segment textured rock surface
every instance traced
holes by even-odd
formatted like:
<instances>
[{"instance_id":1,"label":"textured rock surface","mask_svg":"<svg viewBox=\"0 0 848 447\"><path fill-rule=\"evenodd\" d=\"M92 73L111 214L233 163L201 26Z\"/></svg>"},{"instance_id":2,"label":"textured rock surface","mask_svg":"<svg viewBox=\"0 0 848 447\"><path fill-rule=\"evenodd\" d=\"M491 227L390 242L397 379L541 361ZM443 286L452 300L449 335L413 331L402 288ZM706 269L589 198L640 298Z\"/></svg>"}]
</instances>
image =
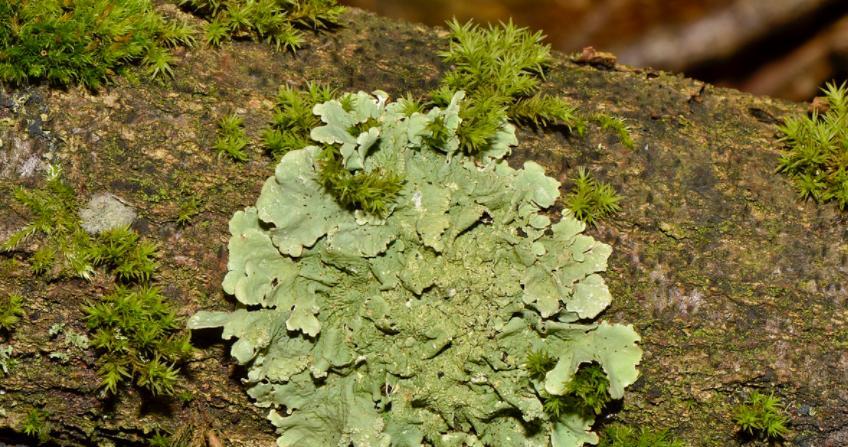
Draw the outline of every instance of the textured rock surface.
<instances>
[{"instance_id":1,"label":"textured rock surface","mask_svg":"<svg viewBox=\"0 0 848 447\"><path fill-rule=\"evenodd\" d=\"M718 88L673 75L623 67L607 70L578 65L562 57L551 67L545 91L571 98L586 112L605 110L628 118L638 147L629 151L610 134L591 127L586 137L522 130L512 164L533 158L567 185L581 165L612 184L624 195L623 213L589 233L614 247L606 278L615 299L605 319L634 324L643 339L642 375L611 418L647 427L667 428L694 446L736 445L730 409L752 388L774 389L789 405L796 445L839 445L848 427L848 325L846 321L848 230L844 216L830 207L800 202L786 179L773 174L780 148L775 139L775 122L805 107ZM233 308L219 286L226 270L227 221L235 211L254 203L275 162L256 150L245 165L219 158L212 150L216 120L230 111L244 116L249 135L256 138L269 117L278 84L319 80L347 90L423 93L436 85L443 68L436 53L443 31L394 22L354 10L345 15L345 27L329 35L313 36L297 55L275 52L263 44L237 43L215 50L202 48L181 54L174 81L163 85L123 80L95 95L76 88L65 91L43 88L0 92L0 126L3 160L15 160L22 147L33 157L58 161L81 198L108 191L121 197L140 214L133 227L161 245L159 285L189 316L199 308L225 310ZM80 302L103 291L106 279L46 283L29 275L27 252L0 256L0 293L21 293L29 316L10 337L17 365L2 382L0 426L16 429L32 406L45 406L59 445L133 445L155 426L183 433L200 446L211 436L233 446L270 446L276 438L262 411L252 406L238 380L245 372L236 368L215 333L194 335L200 350L187 367L190 401L144 403L133 390L111 405L98 398L93 353L74 354L66 365L50 359L48 354L65 348L47 332L55 322L84 332ZM40 184L41 178L21 172L18 161L13 169L0 164L0 238L23 225L25 217L9 212L12 186ZM199 199L201 212L184 228L175 224L182 204Z\"/></svg>"},{"instance_id":2,"label":"textured rock surface","mask_svg":"<svg viewBox=\"0 0 848 447\"><path fill-rule=\"evenodd\" d=\"M84 207L79 211L82 226L86 231L92 234L97 234L110 229L131 225L136 217L135 211L130 207L124 204L122 200L110 193L98 193L93 196Z\"/></svg>"}]
</instances>

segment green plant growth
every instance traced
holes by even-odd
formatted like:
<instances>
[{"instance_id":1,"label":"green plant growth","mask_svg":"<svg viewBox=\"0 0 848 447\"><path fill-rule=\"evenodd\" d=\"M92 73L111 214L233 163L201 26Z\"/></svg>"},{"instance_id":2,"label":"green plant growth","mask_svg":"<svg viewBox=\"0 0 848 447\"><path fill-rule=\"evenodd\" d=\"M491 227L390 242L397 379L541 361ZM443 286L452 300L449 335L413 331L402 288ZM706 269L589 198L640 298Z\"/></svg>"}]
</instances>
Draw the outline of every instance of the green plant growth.
<instances>
[{"instance_id":1,"label":"green plant growth","mask_svg":"<svg viewBox=\"0 0 848 447\"><path fill-rule=\"evenodd\" d=\"M564 413L577 411L589 417L600 414L604 406L612 400L608 392L609 383L603 370L597 363L593 363L588 366L581 365L571 378L563 384L564 393L560 395L553 395L546 393L542 393L543 402L543 409L548 416L554 420L558 420Z\"/></svg>"},{"instance_id":2,"label":"green plant growth","mask_svg":"<svg viewBox=\"0 0 848 447\"><path fill-rule=\"evenodd\" d=\"M337 5L335 0L182 0L178 2L211 22L206 27L206 42L216 47L233 38L246 38L265 41L274 45L279 49L295 50L303 44L303 30L318 30L327 28L338 24L341 15L344 11L344 7Z\"/></svg>"},{"instance_id":3,"label":"green plant growth","mask_svg":"<svg viewBox=\"0 0 848 447\"><path fill-rule=\"evenodd\" d=\"M296 90L289 86L281 86L276 97L276 103L270 124L262 134L264 148L278 160L287 152L305 147L311 144L309 132L320 124L319 119L312 112L313 107L317 104L331 100L336 94L334 89L311 82L306 85L306 90Z\"/></svg>"},{"instance_id":4,"label":"green plant growth","mask_svg":"<svg viewBox=\"0 0 848 447\"><path fill-rule=\"evenodd\" d=\"M23 297L17 294L10 294L0 301L0 329L10 332L25 314L22 304L23 304Z\"/></svg>"},{"instance_id":5,"label":"green plant growth","mask_svg":"<svg viewBox=\"0 0 848 447\"><path fill-rule=\"evenodd\" d=\"M604 406L612 400L609 394L609 382L601 366L598 363L594 362L586 366L582 364L571 379L565 383L565 396L572 396L579 400L581 406L588 410L593 411L596 415L600 414Z\"/></svg>"},{"instance_id":6,"label":"green plant growth","mask_svg":"<svg viewBox=\"0 0 848 447\"><path fill-rule=\"evenodd\" d=\"M464 153L472 155L487 144L486 138L506 120L539 128L560 125L579 135L584 134L588 120L597 123L602 129L615 132L622 144L629 148L636 146L623 119L599 112L586 118L574 105L561 97L547 95L540 92L545 72L552 62L549 45L542 44L544 37L540 32L532 33L509 22L498 26L491 25L484 28L469 22L463 25L454 20L447 24L451 32L449 48L441 53L442 60L452 68L444 76L440 87L431 94L433 103L442 106L448 103L454 91L463 90L467 92L468 98L462 110L462 123L457 131Z\"/></svg>"},{"instance_id":7,"label":"green plant growth","mask_svg":"<svg viewBox=\"0 0 848 447\"><path fill-rule=\"evenodd\" d=\"M543 349L530 351L527 356L524 365L523 365L529 377L534 380L539 381L544 380L546 374L556 366L557 358L553 356Z\"/></svg>"},{"instance_id":8,"label":"green plant growth","mask_svg":"<svg viewBox=\"0 0 848 447\"><path fill-rule=\"evenodd\" d=\"M23 243L40 236L40 241L30 260L32 271L37 274L50 274L54 277L67 276L75 276L87 278L93 273L93 267L88 255L91 238L82 228L77 215L78 209L75 192L61 180L60 173L55 172L49 175L45 185L42 189L32 190L20 186L15 190L13 195L17 202L25 207L32 217L32 221L13 234L0 246L0 250L7 251L13 250Z\"/></svg>"},{"instance_id":9,"label":"green plant growth","mask_svg":"<svg viewBox=\"0 0 848 447\"><path fill-rule=\"evenodd\" d=\"M0 81L18 84L44 79L52 84L64 86L78 83L95 90L114 75L132 64L140 64L152 78L172 74L173 57L169 48L177 46L191 46L194 42L194 30L189 24L166 19L155 10L153 2L149 0L121 0L117 1L97 0L10 0L0 2Z\"/></svg>"},{"instance_id":10,"label":"green plant growth","mask_svg":"<svg viewBox=\"0 0 848 447\"><path fill-rule=\"evenodd\" d=\"M368 94L344 94L339 100L331 100L317 105L312 109L324 125L310 130L310 137L324 146L316 157L317 173L316 182L344 208L352 211L357 210L379 217L385 215L403 187L404 178L401 173L386 166L365 163L366 156L377 144L381 137L386 138L391 136L382 134L379 122L385 106L386 96L381 96L376 104Z\"/></svg>"},{"instance_id":11,"label":"green plant growth","mask_svg":"<svg viewBox=\"0 0 848 447\"><path fill-rule=\"evenodd\" d=\"M544 399L543 409L551 418L559 418L563 412L577 408L592 412L596 415L601 413L604 406L612 400L608 392L609 383L603 370L598 363L592 363L587 366L581 366L568 382L564 384L565 393L561 395L543 395ZM557 363L557 358L551 355L546 351L542 349L529 352L524 367L531 379L537 381L544 381L548 372L554 369Z\"/></svg>"},{"instance_id":12,"label":"green plant growth","mask_svg":"<svg viewBox=\"0 0 848 447\"><path fill-rule=\"evenodd\" d=\"M138 233L127 227L118 227L101 232L91 244L87 252L87 257L97 266L102 266L115 275L118 280L128 283L137 282L146 282L150 280L157 266L154 258L158 247L152 242L140 239Z\"/></svg>"},{"instance_id":13,"label":"green plant growth","mask_svg":"<svg viewBox=\"0 0 848 447\"><path fill-rule=\"evenodd\" d=\"M177 434L172 434L158 430L148 440L148 447L187 447L191 445L190 432L189 430L182 431Z\"/></svg>"},{"instance_id":14,"label":"green plant growth","mask_svg":"<svg viewBox=\"0 0 848 447\"><path fill-rule=\"evenodd\" d=\"M813 112L811 116L787 117L779 129L782 134L781 141L787 146L787 151L780 159L777 171L788 174L803 199L812 199L818 202L835 202L840 209L845 210L848 206L848 97L848 88L845 83L837 87L835 83L829 83L824 90L828 105L826 113Z\"/></svg>"},{"instance_id":15,"label":"green plant growth","mask_svg":"<svg viewBox=\"0 0 848 447\"><path fill-rule=\"evenodd\" d=\"M32 190L20 187L14 191L15 200L27 209L32 217L32 221L13 234L0 246L0 250L9 251L16 249L22 244L38 237L37 246L30 260L33 273L54 278L74 276L88 279L93 275L95 267L102 266L123 282L147 281L156 267L155 258L156 246L151 242L140 240L137 233L127 228L112 229L97 236L89 235L82 227L78 214L78 205L75 192L61 180L61 173L50 174L43 188Z\"/></svg>"},{"instance_id":16,"label":"green plant growth","mask_svg":"<svg viewBox=\"0 0 848 447\"><path fill-rule=\"evenodd\" d=\"M75 191L61 181L59 170L52 170L43 189L34 190L16 189L15 198L28 209L34 219L2 244L5 249L12 249L39 236L38 247L31 259L33 272L70 272L88 280L98 267L114 276L117 287L113 293L90 301L85 307L87 326L94 335L90 344L101 353L98 362L98 373L107 392L114 394L121 383L132 382L156 395L173 393L178 377L178 365L191 350L187 332L180 330L182 323L176 315L176 308L151 284L157 267L155 259L157 248L154 243L141 239L135 231L126 227L112 228L92 237L83 229L79 218ZM68 331L66 335L67 342L84 350L90 341L83 335ZM62 327L50 328L57 335Z\"/></svg>"},{"instance_id":17,"label":"green plant growth","mask_svg":"<svg viewBox=\"0 0 848 447\"><path fill-rule=\"evenodd\" d=\"M217 135L214 147L217 152L219 157L225 155L236 161L244 162L248 159L248 155L245 149L250 142L245 132L243 119L235 114L230 114L225 116L219 121Z\"/></svg>"},{"instance_id":18,"label":"green plant growth","mask_svg":"<svg viewBox=\"0 0 848 447\"><path fill-rule=\"evenodd\" d=\"M476 154L489 145L489 141L507 119L539 126L563 125L581 134L585 126L585 121L577 115L576 108L561 98L543 95L539 91L545 68L551 64L550 46L541 43L544 38L540 32L534 33L510 23L482 28L470 22L463 25L454 20L448 23L451 32L449 48L440 54L443 60L453 68L444 75L440 88L432 94L434 103L443 106L447 104L455 90L465 90L468 96L461 112L462 122L457 131L463 153L471 155Z\"/></svg>"},{"instance_id":19,"label":"green plant growth","mask_svg":"<svg viewBox=\"0 0 848 447\"><path fill-rule=\"evenodd\" d=\"M611 247L581 233L586 226L568 214L554 224L546 213L558 199L560 184L532 160L515 170L503 160L517 142L513 126L504 121L473 158L463 154L457 132L463 93L457 93L446 106L416 113L407 101L388 102L385 92L361 93L314 107L323 124L310 132L316 144L286 153L264 185L256 204L231 217L228 268L222 287L240 303L234 312L200 311L189 319L190 329L223 327L223 339L235 338L230 353L247 370L248 393L278 429L277 446L330 445L378 446L457 445L519 446L532 445L578 446L599 441L592 429L599 390L618 400L638 376L639 337L631 327L594 320L613 299L601 276ZM322 158L327 146L334 146L344 170L392 173L404 179L399 190L387 201L380 217L348 208L320 183ZM583 396L565 402L553 418L543 408L550 397Z\"/></svg>"},{"instance_id":20,"label":"green plant growth","mask_svg":"<svg viewBox=\"0 0 848 447\"><path fill-rule=\"evenodd\" d=\"M631 149L635 148L635 143L630 133L630 130L624 119L604 113L597 113L592 116L592 121L596 123L604 130L611 130L617 135L620 142L625 146Z\"/></svg>"},{"instance_id":21,"label":"green plant growth","mask_svg":"<svg viewBox=\"0 0 848 447\"><path fill-rule=\"evenodd\" d=\"M574 182L574 186L566 197L565 204L571 211L577 219L590 225L596 226L599 221L619 211L621 198L609 184L594 179L582 166L578 171L578 175Z\"/></svg>"},{"instance_id":22,"label":"green plant growth","mask_svg":"<svg viewBox=\"0 0 848 447\"><path fill-rule=\"evenodd\" d=\"M745 402L734 407L733 416L734 421L744 434L766 440L777 440L786 438L791 432L788 427L789 419L779 397L774 396L774 394L765 395L757 391L752 391Z\"/></svg>"},{"instance_id":23,"label":"green plant growth","mask_svg":"<svg viewBox=\"0 0 848 447\"><path fill-rule=\"evenodd\" d=\"M656 431L640 427L638 431L630 426L618 423L614 423L605 427L602 433L600 442L597 447L684 447L683 442L675 439L665 430Z\"/></svg>"},{"instance_id":24,"label":"green plant growth","mask_svg":"<svg viewBox=\"0 0 848 447\"><path fill-rule=\"evenodd\" d=\"M168 435L157 431L148 441L148 447L171 447L172 445L171 437Z\"/></svg>"},{"instance_id":25,"label":"green plant growth","mask_svg":"<svg viewBox=\"0 0 848 447\"><path fill-rule=\"evenodd\" d=\"M179 375L178 366L192 350L187 333L179 330L183 324L176 315L176 310L155 286L139 286L134 288L120 287L111 294L89 303L85 307L87 326L94 334L90 344L102 353L98 359L98 374L106 391L115 395L120 384L126 382L133 382L155 395L173 395Z\"/></svg>"},{"instance_id":26,"label":"green plant growth","mask_svg":"<svg viewBox=\"0 0 848 447\"><path fill-rule=\"evenodd\" d=\"M40 443L44 443L49 440L51 431L52 429L48 419L50 414L47 411L35 408L32 408L27 414L23 422L22 429L23 433L35 439Z\"/></svg>"},{"instance_id":27,"label":"green plant growth","mask_svg":"<svg viewBox=\"0 0 848 447\"><path fill-rule=\"evenodd\" d=\"M192 220L202 212L203 212L205 207L203 201L195 195L190 195L187 197L183 198L179 201L176 222L177 226L184 227L190 224Z\"/></svg>"}]
</instances>

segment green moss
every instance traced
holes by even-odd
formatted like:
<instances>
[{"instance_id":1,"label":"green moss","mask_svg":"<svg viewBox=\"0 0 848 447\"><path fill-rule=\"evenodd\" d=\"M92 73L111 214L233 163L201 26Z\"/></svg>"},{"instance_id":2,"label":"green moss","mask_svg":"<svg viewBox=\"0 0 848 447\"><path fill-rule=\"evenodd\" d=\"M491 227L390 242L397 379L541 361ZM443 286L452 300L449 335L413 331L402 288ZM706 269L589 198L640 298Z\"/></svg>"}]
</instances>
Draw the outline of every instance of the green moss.
<instances>
[{"instance_id":1,"label":"green moss","mask_svg":"<svg viewBox=\"0 0 848 447\"><path fill-rule=\"evenodd\" d=\"M477 154L494 134L494 130L508 119L540 126L563 125L580 133L585 126L585 121L577 116L576 109L562 98L543 95L539 91L544 71L551 64L550 46L541 43L544 37L540 32L533 33L509 23L484 29L470 22L463 25L454 20L448 23L451 32L449 48L440 54L445 63L453 67L443 78L440 88L431 94L433 102L438 105L446 105L454 91L463 90L468 94L462 109L462 123L457 131L462 149L466 154Z\"/></svg>"},{"instance_id":2,"label":"green moss","mask_svg":"<svg viewBox=\"0 0 848 447\"><path fill-rule=\"evenodd\" d=\"M623 145L631 149L635 148L635 143L630 134L630 130L624 119L604 113L597 113L592 116L592 121L598 124L604 130L609 130L614 131Z\"/></svg>"},{"instance_id":3,"label":"green moss","mask_svg":"<svg viewBox=\"0 0 848 447\"><path fill-rule=\"evenodd\" d=\"M12 0L0 2L0 81L18 84L39 80L62 86L79 83L94 90L130 64L139 63L153 78L172 74L173 57L169 48L179 45L191 45L194 41L194 30L186 23L168 21L156 12L151 0L123 0L117 1L95 0Z\"/></svg>"},{"instance_id":4,"label":"green moss","mask_svg":"<svg viewBox=\"0 0 848 447\"><path fill-rule=\"evenodd\" d=\"M210 21L206 30L206 41L211 45L217 46L228 40L235 38L246 38L265 41L274 45L279 49L295 50L302 45L303 38L302 30L317 30L337 25L344 8L336 4L336 0L232 0L228 1L214 0L181 0L180 3Z\"/></svg>"},{"instance_id":5,"label":"green moss","mask_svg":"<svg viewBox=\"0 0 848 447\"><path fill-rule=\"evenodd\" d=\"M313 134L313 131L302 131L303 135L308 135L324 145L317 158L317 183L327 192L335 198L339 205L349 210L360 210L375 216L383 216L395 201L404 183L403 176L394 171L377 166L373 168L362 163L363 157L380 139L390 135L380 135L378 118L383 105L372 105L370 95L360 94L344 94L337 100L329 100L313 108L321 119L314 116L308 120L304 118L301 124L311 123L317 125L323 122L328 124L316 130L319 134ZM318 95L309 93L310 100L318 99ZM325 91L321 94L330 95L331 91ZM408 103L404 103L404 108L408 110ZM342 143L341 147L334 143Z\"/></svg>"},{"instance_id":6,"label":"green moss","mask_svg":"<svg viewBox=\"0 0 848 447\"><path fill-rule=\"evenodd\" d=\"M37 440L40 444L44 443L50 439L51 426L48 420L49 414L47 411L41 409L33 408L27 414L23 422L21 431L25 434Z\"/></svg>"},{"instance_id":7,"label":"green moss","mask_svg":"<svg viewBox=\"0 0 848 447\"><path fill-rule=\"evenodd\" d=\"M87 278L93 273L93 266L88 251L92 242L90 236L82 229L78 216L78 206L75 192L61 180L61 173L57 170L50 173L43 188L34 190L18 187L13 194L16 202L26 208L31 217L30 223L14 233L0 245L0 250L11 251L37 238L41 239L30 260L31 268L34 273L52 277L75 276Z\"/></svg>"},{"instance_id":8,"label":"green moss","mask_svg":"<svg viewBox=\"0 0 848 447\"><path fill-rule=\"evenodd\" d=\"M785 409L780 399L772 394L766 395L754 390L748 397L746 401L736 406L733 411L733 420L744 434L766 440L776 440L783 439L791 433L787 426L789 419L785 413Z\"/></svg>"},{"instance_id":9,"label":"green moss","mask_svg":"<svg viewBox=\"0 0 848 447\"><path fill-rule=\"evenodd\" d=\"M87 250L87 257L97 266L102 266L115 275L117 279L123 282L144 282L149 281L157 266L154 258L157 248L155 244L149 241L141 240L136 232L127 227L119 227L101 232Z\"/></svg>"},{"instance_id":10,"label":"green moss","mask_svg":"<svg viewBox=\"0 0 848 447\"><path fill-rule=\"evenodd\" d=\"M204 210L204 205L202 199L193 194L181 199L178 204L177 217L175 221L178 226L183 227L191 223L192 220Z\"/></svg>"},{"instance_id":11,"label":"green moss","mask_svg":"<svg viewBox=\"0 0 848 447\"><path fill-rule=\"evenodd\" d=\"M605 427L602 433L601 440L597 447L684 447L683 442L672 438L667 431L663 430L657 431L640 427L638 431L630 426L618 423L614 423Z\"/></svg>"},{"instance_id":12,"label":"green moss","mask_svg":"<svg viewBox=\"0 0 848 447\"><path fill-rule=\"evenodd\" d=\"M188 447L192 444L191 435L192 429L190 425L184 429L172 434L158 429L154 433L148 440L147 445L150 447Z\"/></svg>"},{"instance_id":13,"label":"green moss","mask_svg":"<svg viewBox=\"0 0 848 447\"><path fill-rule=\"evenodd\" d=\"M250 142L245 133L243 119L239 116L233 113L225 116L219 121L217 135L214 148L217 152L219 157L225 155L236 161L244 162L248 159L248 155L245 149Z\"/></svg>"},{"instance_id":14,"label":"green moss","mask_svg":"<svg viewBox=\"0 0 848 447\"><path fill-rule=\"evenodd\" d=\"M571 132L583 136L589 120L596 123L604 130L615 132L622 144L629 148L636 146L628 127L622 118L598 112L587 117L566 99L541 93L541 87L546 71L552 62L549 45L543 44L544 36L539 32L533 33L524 28L514 26L512 22L483 28L469 22L463 25L454 20L448 23L451 32L449 48L440 54L444 62L453 68L444 75L441 86L430 94L435 105L446 105L454 92L460 90L468 92L461 115L463 121L456 133L460 136L462 150L467 154L476 154L486 143L485 138L492 135L492 130L505 120L538 128L563 125Z\"/></svg>"},{"instance_id":15,"label":"green moss","mask_svg":"<svg viewBox=\"0 0 848 447\"><path fill-rule=\"evenodd\" d=\"M326 147L319 156L318 161L320 168L318 172L318 182L325 190L334 196L342 207L353 210L362 210L373 215L380 216L384 215L389 207L395 200L403 185L403 179L399 174L378 169L368 172L360 171L353 173L343 167L342 156L336 147Z\"/></svg>"},{"instance_id":16,"label":"green moss","mask_svg":"<svg viewBox=\"0 0 848 447\"><path fill-rule=\"evenodd\" d=\"M535 95L528 98L520 99L513 104L509 110L510 117L517 122L531 125L535 127L547 127L558 124L564 124L571 131L581 135L585 132L585 120L580 117L576 107L559 98L540 95Z\"/></svg>"},{"instance_id":17,"label":"green moss","mask_svg":"<svg viewBox=\"0 0 848 447\"><path fill-rule=\"evenodd\" d=\"M600 365L594 362L587 365L581 365L576 372L564 385L562 395L555 395L545 394L543 409L553 420L559 420L564 414L577 410L581 412L596 415L600 414L602 410L612 399L609 393L609 381Z\"/></svg>"},{"instance_id":18,"label":"green moss","mask_svg":"<svg viewBox=\"0 0 848 447\"><path fill-rule=\"evenodd\" d=\"M170 436L157 431L148 441L148 447L173 447L172 441Z\"/></svg>"},{"instance_id":19,"label":"green moss","mask_svg":"<svg viewBox=\"0 0 848 447\"><path fill-rule=\"evenodd\" d=\"M178 378L178 364L191 351L186 332L178 330L183 326L176 316L176 310L151 283L157 267L155 259L157 248L154 243L144 240L133 230L127 227L112 228L93 237L83 230L77 212L76 192L61 181L59 170L53 170L44 187L36 190L18 189L14 195L30 212L32 220L2 245L9 249L39 237L39 247L30 259L34 273L69 272L84 278L90 278L98 267L113 276L118 287L114 293L91 301L85 307L88 327L94 334L90 344L101 353L98 362L98 373L106 390L114 394L122 382L133 382L154 394L172 394ZM89 342L83 335L68 332L66 336L72 345L85 349ZM51 332L58 332L62 328L51 328Z\"/></svg>"},{"instance_id":20,"label":"green moss","mask_svg":"<svg viewBox=\"0 0 848 447\"><path fill-rule=\"evenodd\" d=\"M619 211L621 198L609 184L595 180L582 166L578 171L578 175L571 190L565 199L565 204L579 220L591 225L596 225L601 220Z\"/></svg>"},{"instance_id":21,"label":"green moss","mask_svg":"<svg viewBox=\"0 0 848 447\"><path fill-rule=\"evenodd\" d=\"M791 178L802 199L812 199L818 202L834 202L842 210L848 209L848 97L848 88L845 83L838 87L831 83L824 90L829 108L823 115L815 111L811 116L787 117L779 129L782 134L781 141L786 145L787 151L780 159L777 170L786 174Z\"/></svg>"},{"instance_id":22,"label":"green moss","mask_svg":"<svg viewBox=\"0 0 848 447\"><path fill-rule=\"evenodd\" d=\"M130 288L119 286L115 292L87 305L85 311L88 328L94 333L91 343L101 354L98 360L98 373L107 392L114 394L121 383L132 382L156 395L164 394L172 395L178 379L178 365L191 351L187 333L180 331L182 324L176 315L176 308L163 297L157 287L143 286Z\"/></svg>"},{"instance_id":23,"label":"green moss","mask_svg":"<svg viewBox=\"0 0 848 447\"><path fill-rule=\"evenodd\" d=\"M9 252L22 244L38 239L35 251L30 259L31 269L34 273L54 278L74 276L90 279L95 267L101 266L124 282L148 281L156 266L154 258L156 247L152 242L140 240L139 235L129 228L117 228L106 231L97 236L91 236L82 227L78 213L78 205L75 192L61 180L61 174L48 177L44 188L32 190L21 187L15 191L14 196L18 203L24 206L32 217L32 221L13 234L0 247Z\"/></svg>"},{"instance_id":24,"label":"green moss","mask_svg":"<svg viewBox=\"0 0 848 447\"><path fill-rule=\"evenodd\" d=\"M0 329L10 332L25 314L25 312L22 306L23 302L23 297L17 294L9 294L4 299L0 299Z\"/></svg>"},{"instance_id":25,"label":"green moss","mask_svg":"<svg viewBox=\"0 0 848 447\"><path fill-rule=\"evenodd\" d=\"M586 366L581 366L572 378L565 386L565 394L576 397L584 408L592 410L596 415L601 413L601 411L606 404L612 400L609 394L609 381L601 366L598 363L594 362Z\"/></svg>"},{"instance_id":26,"label":"green moss","mask_svg":"<svg viewBox=\"0 0 848 447\"><path fill-rule=\"evenodd\" d=\"M528 353L524 366L530 378L539 381L544 380L545 374L551 370L556 364L557 359L542 348Z\"/></svg>"},{"instance_id":27,"label":"green moss","mask_svg":"<svg viewBox=\"0 0 848 447\"><path fill-rule=\"evenodd\" d=\"M284 154L292 150L300 149L310 144L309 131L320 124L318 117L312 113L312 108L317 104L328 101L334 97L336 93L333 89L310 81L304 90L297 90L289 86L281 86L276 97L276 102L271 121L262 136L265 149L277 159L281 158Z\"/></svg>"}]
</instances>

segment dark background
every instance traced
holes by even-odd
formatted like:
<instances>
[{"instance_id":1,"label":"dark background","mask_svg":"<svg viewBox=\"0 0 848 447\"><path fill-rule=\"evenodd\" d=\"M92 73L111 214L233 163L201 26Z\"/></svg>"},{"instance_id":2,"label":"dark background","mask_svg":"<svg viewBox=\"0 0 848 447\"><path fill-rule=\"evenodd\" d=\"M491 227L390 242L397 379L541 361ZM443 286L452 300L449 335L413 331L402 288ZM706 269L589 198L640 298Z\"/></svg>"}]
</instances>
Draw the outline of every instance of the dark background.
<instances>
[{"instance_id":1,"label":"dark background","mask_svg":"<svg viewBox=\"0 0 848 447\"><path fill-rule=\"evenodd\" d=\"M760 94L799 100L811 99L828 80L848 80L848 0L340 0L346 4L372 10L382 15L438 26L454 16L461 21L472 19L482 23L498 22L512 18L516 23L543 31L554 48L566 52L578 51L586 46L615 53L622 63L686 73L695 78Z\"/></svg>"}]
</instances>

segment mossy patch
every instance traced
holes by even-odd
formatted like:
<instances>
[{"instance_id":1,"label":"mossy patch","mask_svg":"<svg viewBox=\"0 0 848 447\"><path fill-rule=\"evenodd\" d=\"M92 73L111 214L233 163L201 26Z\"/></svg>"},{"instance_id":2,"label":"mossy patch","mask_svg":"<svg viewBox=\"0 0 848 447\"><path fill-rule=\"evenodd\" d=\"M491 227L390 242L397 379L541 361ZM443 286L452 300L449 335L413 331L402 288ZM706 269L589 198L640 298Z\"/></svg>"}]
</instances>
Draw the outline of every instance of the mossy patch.
<instances>
[{"instance_id":1,"label":"mossy patch","mask_svg":"<svg viewBox=\"0 0 848 447\"><path fill-rule=\"evenodd\" d=\"M140 64L148 75L155 78L172 74L173 58L170 47L193 44L194 31L188 23L166 19L156 11L151 0L71 0L62 2L51 0L11 0L0 3L0 81L21 84L31 81L45 80L53 84L64 86L78 83L93 89L110 80L111 76L132 64Z\"/></svg>"},{"instance_id":2,"label":"mossy patch","mask_svg":"<svg viewBox=\"0 0 848 447\"><path fill-rule=\"evenodd\" d=\"M227 40L235 38L249 38L265 41L280 49L295 50L303 44L303 30L317 30L337 25L344 8L338 5L335 0L233 0L229 1L213 0L180 0L180 4L187 7L199 15L208 18L210 22L206 28L206 42L217 47Z\"/></svg>"},{"instance_id":3,"label":"mossy patch","mask_svg":"<svg viewBox=\"0 0 848 447\"><path fill-rule=\"evenodd\" d=\"M113 277L117 284L114 292L88 302L85 308L87 326L94 333L90 344L102 354L97 361L103 388L115 394L120 384L130 381L154 394L173 394L179 377L178 365L192 349L185 331L179 330L182 325L175 308L152 283L156 268L156 245L142 238L130 227L117 227L106 230L95 236L89 234L82 228L75 191L61 180L61 171L55 168L50 171L44 188L33 190L19 188L14 195L28 210L34 219L11 236L3 245L7 250L16 250L21 246L38 246L30 258L31 270L51 281L74 276L90 279L101 269ZM84 340L79 336L74 342L82 344Z\"/></svg>"},{"instance_id":4,"label":"mossy patch","mask_svg":"<svg viewBox=\"0 0 848 447\"><path fill-rule=\"evenodd\" d=\"M814 111L811 116L788 117L780 128L782 135L781 139L786 145L788 150L780 159L778 170L790 176L802 199L812 199L818 202L833 202L842 210L848 209L848 87L844 82L841 86L831 83L824 90L827 102L826 112Z\"/></svg>"}]
</instances>

